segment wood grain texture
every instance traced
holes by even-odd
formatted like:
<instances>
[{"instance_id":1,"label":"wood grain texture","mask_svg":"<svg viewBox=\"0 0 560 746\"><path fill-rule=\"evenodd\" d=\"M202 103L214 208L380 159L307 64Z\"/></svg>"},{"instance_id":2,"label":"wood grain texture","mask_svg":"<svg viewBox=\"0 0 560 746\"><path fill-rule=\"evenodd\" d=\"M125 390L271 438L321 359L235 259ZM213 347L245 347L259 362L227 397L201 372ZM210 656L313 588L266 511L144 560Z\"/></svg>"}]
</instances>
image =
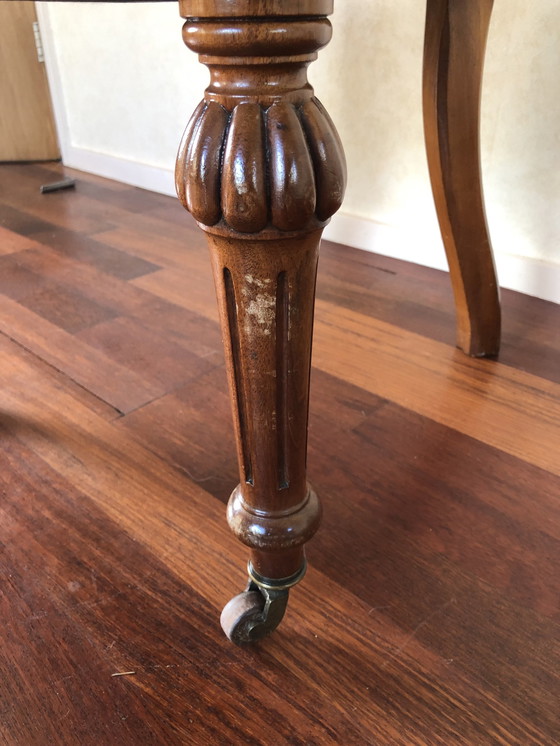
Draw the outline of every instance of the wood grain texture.
<instances>
[{"instance_id":1,"label":"wood grain texture","mask_svg":"<svg viewBox=\"0 0 560 746\"><path fill-rule=\"evenodd\" d=\"M280 3L276 0L237 0L233 3L229 0L179 0L179 4L181 15L186 18L223 17L236 17L250 15L256 13L264 15L280 16L317 15L315 14L330 15L333 10L333 0L284 0Z\"/></svg>"},{"instance_id":2,"label":"wood grain texture","mask_svg":"<svg viewBox=\"0 0 560 746\"><path fill-rule=\"evenodd\" d=\"M0 4L0 68L2 72L0 79L0 100L2 104L2 115L0 119L0 161L52 160L60 157L58 142L44 62L38 60L33 24L38 21L33 3L13 0Z\"/></svg>"},{"instance_id":3,"label":"wood grain texture","mask_svg":"<svg viewBox=\"0 0 560 746\"><path fill-rule=\"evenodd\" d=\"M221 177L222 181L222 208L225 221L236 231L249 233L263 231L268 221L268 210L266 190L266 161L263 114L260 106L255 103L245 103L237 106L231 117L224 153L224 159Z\"/></svg>"},{"instance_id":4,"label":"wood grain texture","mask_svg":"<svg viewBox=\"0 0 560 746\"><path fill-rule=\"evenodd\" d=\"M423 83L424 130L433 194L449 266L457 313L457 344L468 354L475 356L492 356L497 354L500 346L501 317L499 291L485 212L480 165L480 104L485 48L494 0L429 0L427 4L424 52Z\"/></svg>"},{"instance_id":5,"label":"wood grain texture","mask_svg":"<svg viewBox=\"0 0 560 746\"><path fill-rule=\"evenodd\" d=\"M251 549L250 569L286 589L305 573L304 545L317 530L321 512L317 495L305 479L311 346L318 252L322 228L342 203L346 176L346 166L339 137L330 118L318 102L307 79L307 67L331 38L331 25L319 4L306 14L301 2L282 4L282 16L267 3L233 4L237 17L223 16L224 3L207 4L199 18L189 3L180 7L186 17L182 39L210 71L210 84L188 124L179 149L175 172L178 197L207 235L220 314L235 429L240 481L228 502L227 519L233 533ZM225 617L224 632L234 640L234 621L251 606L236 609L234 598Z\"/></svg>"},{"instance_id":6,"label":"wood grain texture","mask_svg":"<svg viewBox=\"0 0 560 746\"><path fill-rule=\"evenodd\" d=\"M319 300L314 349L314 365L318 368L444 424L559 475L560 465L557 449L548 445L560 443L560 410L557 384L545 382L525 373L497 363L482 362L475 367L472 360L438 343L425 343L423 338L351 311L343 311ZM332 344L337 347L338 355L332 356ZM524 407L518 407L521 399Z\"/></svg>"},{"instance_id":7,"label":"wood grain texture","mask_svg":"<svg viewBox=\"0 0 560 746\"><path fill-rule=\"evenodd\" d=\"M0 742L15 746L126 744L245 744L514 745L548 746L560 741L558 626L560 511L557 461L560 349L558 306L506 291L505 344L500 361L468 360L454 349L452 304L446 274L326 243L319 263L316 350L310 409L309 473L324 505L324 524L308 548L310 567L305 583L293 592L286 618L274 636L248 650L231 647L219 629L218 614L232 587L242 582L243 548L225 527L224 508L238 470L208 253L195 225L176 201L138 190L67 170L79 179L76 194L115 206L99 232L83 233L84 217L70 208L60 251L44 226L26 211L26 189L34 189L33 165L9 169L20 200L0 209L0 252L3 301L0 341L0 561L3 630L0 651ZM128 279L113 275L102 250L95 266L95 245L136 258L147 273ZM85 326L83 298L112 313ZM30 310L25 303L46 287L50 298ZM56 194L47 197L58 220L62 214ZM64 315L51 313L58 291ZM54 180L63 169L45 165ZM149 290L149 278L168 277ZM73 302L80 324L71 320Z\"/></svg>"}]
</instances>

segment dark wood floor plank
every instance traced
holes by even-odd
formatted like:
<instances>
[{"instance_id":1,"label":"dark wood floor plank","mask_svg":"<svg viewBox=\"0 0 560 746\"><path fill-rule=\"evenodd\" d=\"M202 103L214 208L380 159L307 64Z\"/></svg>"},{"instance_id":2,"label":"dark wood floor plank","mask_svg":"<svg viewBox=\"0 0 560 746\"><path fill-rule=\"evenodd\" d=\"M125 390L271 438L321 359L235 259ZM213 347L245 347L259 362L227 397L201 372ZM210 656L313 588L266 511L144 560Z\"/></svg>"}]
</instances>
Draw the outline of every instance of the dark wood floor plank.
<instances>
[{"instance_id":1,"label":"dark wood floor plank","mask_svg":"<svg viewBox=\"0 0 560 746\"><path fill-rule=\"evenodd\" d=\"M25 390L41 389L46 384L54 390L63 387L68 396L68 406L72 407L74 399L103 419L112 420L121 415L118 411L84 387L74 382L68 377L64 375L55 367L48 364L5 335L0 332L0 356L3 362L3 367L6 376L17 381L21 389L21 396ZM6 409L4 400L1 409L2 416L16 416L17 408L10 412Z\"/></svg>"},{"instance_id":2,"label":"dark wood floor plank","mask_svg":"<svg viewBox=\"0 0 560 746\"><path fill-rule=\"evenodd\" d=\"M156 296L150 296L132 310L130 315L137 319L146 327L160 335L164 334L165 338L188 349L200 357L220 364L224 363L223 347L219 328L217 324L203 316Z\"/></svg>"},{"instance_id":3,"label":"dark wood floor plank","mask_svg":"<svg viewBox=\"0 0 560 746\"><path fill-rule=\"evenodd\" d=\"M560 464L554 444L560 443L560 385L490 360L474 360L447 346L347 309L341 309L320 300L317 305L313 364L320 369L417 412L554 473L560 475Z\"/></svg>"},{"instance_id":4,"label":"dark wood floor plank","mask_svg":"<svg viewBox=\"0 0 560 746\"><path fill-rule=\"evenodd\" d=\"M227 387L225 367L216 367L208 373L162 397L120 418L116 424L130 434L171 465L184 471L191 479L223 502L227 500L238 478L235 444L229 435L233 424Z\"/></svg>"},{"instance_id":5,"label":"dark wood floor plank","mask_svg":"<svg viewBox=\"0 0 560 746\"><path fill-rule=\"evenodd\" d=\"M250 696L240 703L238 694L248 685L239 681L239 664L228 655L227 644L211 632L215 611L191 587L168 573L156 558L116 526L70 484L12 441L8 454L14 466L27 465L25 476L18 484L8 483L10 502L2 505L2 520L12 528L6 539L16 536L4 558L10 569L12 607L4 609L11 622L2 658L7 664L3 681L9 681L11 706L5 710L2 725L8 740L18 734L20 743L145 743L154 744L198 741L259 743L261 739L273 739L280 729L284 736L304 732L317 743L328 729L313 712L318 703L310 704L308 721L303 706L301 722L290 724L287 718L288 704L268 683L252 672L253 665L245 665L245 676L259 684L267 702L267 719L263 725L260 713L250 707ZM51 685L38 696L34 683L39 659L43 656L42 675ZM44 489L32 504L28 498L30 486L39 479ZM55 596L51 589L61 576L69 579ZM41 654L45 645L60 652L52 657ZM213 670L199 662L208 657L216 661ZM67 541L57 546L58 532L63 531ZM128 677L113 677L113 673L135 671ZM26 655L20 658L16 649L25 645ZM42 714L42 724L36 721L37 711ZM20 667L12 665L17 656ZM213 709L214 719L206 717Z\"/></svg>"},{"instance_id":6,"label":"dark wood floor plank","mask_svg":"<svg viewBox=\"0 0 560 746\"><path fill-rule=\"evenodd\" d=\"M32 239L14 232L0 225L0 255L15 253L29 248L33 248L37 246L36 242Z\"/></svg>"},{"instance_id":7,"label":"dark wood floor plank","mask_svg":"<svg viewBox=\"0 0 560 746\"><path fill-rule=\"evenodd\" d=\"M17 201L21 209L16 209L2 201L0 204L0 225L6 229L10 230L19 234L24 237L30 237L35 233L43 231L47 231L52 228L53 223L36 217L25 211L24 200L21 200L21 204ZM0 163L0 169L4 167Z\"/></svg>"},{"instance_id":8,"label":"dark wood floor plank","mask_svg":"<svg viewBox=\"0 0 560 746\"><path fill-rule=\"evenodd\" d=\"M459 675L449 691L439 671L438 711L434 711L431 696L419 694L418 685L430 672L435 660L427 648L417 649L418 629L412 641L409 629L400 632L383 612L377 620L384 630L379 636L379 647L372 644L371 610L361 600L353 603L343 585L326 590L327 584L318 577L310 580L308 595L301 591L295 598L292 620L270 645L249 654L249 660L279 687L293 722L304 743L314 743L313 722L321 722L316 708L326 697L338 706L330 714L332 724L315 742L336 742L346 734L349 743L357 743L369 735L387 743L422 743L429 734L435 743L444 743L454 731L444 725L448 717L461 724L459 732L472 740L488 731L473 718L472 699L478 696L492 709L488 720L523 735L527 743L538 742L539 728L521 721L513 709L496 710L482 688L476 696L470 682ZM46 405L34 395L21 404L19 421L8 423L20 443L69 484L69 492L79 474L80 490L131 537L166 564L167 571L182 579L216 609L225 590L212 586L211 578L222 577L231 582L235 573L228 558L240 555L240 549L222 527L221 510L209 502L208 495L127 438L119 437L111 423L99 422L92 416L86 417L82 407L67 409L65 391L58 391L56 401L45 386ZM107 614L117 623L119 607L125 627L119 630L118 641L142 636L134 620L139 616L131 610L146 607L119 597L117 601L82 609L81 624L92 625L92 615ZM183 607L174 622L172 603L165 624L178 628L182 625L193 653L188 608ZM128 558L117 554L111 565L118 569L129 561L142 572L137 553ZM349 609L352 613L351 637L354 641L351 653L343 631ZM75 541L78 548L106 544L106 540L83 537ZM214 713L215 724L228 715L228 707L222 690L219 711ZM361 708L361 720L352 726L348 717L352 707ZM238 661L248 654L227 647L218 635L216 639ZM260 707L270 708L270 693L261 687ZM308 694L292 700L289 693L305 684ZM454 602L452 595L439 610L444 620ZM243 698L239 728L250 728L250 720L245 719ZM13 386L3 382L4 396L12 402ZM418 720L427 731L408 736ZM157 495L157 511L146 510L145 505ZM206 620L197 604L193 616L199 623ZM143 573L141 582L145 593L152 587ZM313 683L308 679L310 662L315 670ZM246 672L243 692L252 690ZM209 657L199 649L199 666ZM429 630L427 617L416 622ZM52 529L60 519L43 522ZM159 609L170 607L168 601L158 604ZM83 509L89 517L92 511L86 504ZM24 462L34 463L28 453ZM228 692L234 682L227 678ZM210 671L204 667L206 682Z\"/></svg>"},{"instance_id":9,"label":"dark wood floor plank","mask_svg":"<svg viewBox=\"0 0 560 746\"><path fill-rule=\"evenodd\" d=\"M74 189L45 193L41 193L39 189L43 181L34 174L27 175L21 165L3 164L0 168L0 201L2 205L2 212L7 206L17 210L23 210L34 218L88 234L111 229L127 212L116 206L109 199L102 203L81 193L79 182Z\"/></svg>"},{"instance_id":10,"label":"dark wood floor plank","mask_svg":"<svg viewBox=\"0 0 560 746\"><path fill-rule=\"evenodd\" d=\"M166 196L135 187L121 184L121 188L117 191L113 186L116 182L109 182L105 180L94 181L84 178L80 171L78 175L80 193L105 205L108 201L115 207L137 215L144 214L153 214L159 208L165 207L173 200Z\"/></svg>"},{"instance_id":11,"label":"dark wood floor plank","mask_svg":"<svg viewBox=\"0 0 560 746\"><path fill-rule=\"evenodd\" d=\"M145 260L169 268L195 269L197 265L204 268L206 256L206 245L204 235L197 234L191 221L186 221L184 225L164 222L148 215L131 216L121 221L119 227L112 230L96 233L95 239L120 250L131 251Z\"/></svg>"},{"instance_id":12,"label":"dark wood floor plank","mask_svg":"<svg viewBox=\"0 0 560 746\"><path fill-rule=\"evenodd\" d=\"M5 296L0 296L0 332L17 342L22 346L53 367L64 372L67 376L119 411L124 412L134 409L152 400L161 394L161 388L145 380L139 375L116 363L101 352L83 342L78 338Z\"/></svg>"},{"instance_id":13,"label":"dark wood floor plank","mask_svg":"<svg viewBox=\"0 0 560 746\"><path fill-rule=\"evenodd\" d=\"M18 299L20 304L34 313L68 332L74 334L112 318L116 315L113 310L85 297L74 290L57 283L47 282L38 288L31 290Z\"/></svg>"},{"instance_id":14,"label":"dark wood floor plank","mask_svg":"<svg viewBox=\"0 0 560 746\"><path fill-rule=\"evenodd\" d=\"M333 468L337 473L369 490L377 484L376 497L383 504L383 490L392 488L391 495L409 495L412 488L436 492L435 485L430 485L430 480L447 481L433 498L443 508L447 503L449 495L456 495L465 509L469 509L473 499L519 523L559 539L560 506L557 487L559 478L542 469L487 445L478 440L341 380L317 370L313 372L311 405L310 436L320 456L323 434L327 433L327 456L323 468ZM350 439L356 452L362 454L351 471L347 467L346 437ZM393 490L391 485L402 478L411 479L407 489ZM371 469L382 469L384 473L373 480ZM464 489L475 486L475 493L466 499ZM531 510L527 511L527 495L532 495ZM487 528L486 520L481 517L480 526ZM396 466L399 462L403 464L402 475ZM414 519L423 520L420 509ZM458 527L466 518L462 515L457 522ZM445 471L439 467L444 464L449 468Z\"/></svg>"},{"instance_id":15,"label":"dark wood floor plank","mask_svg":"<svg viewBox=\"0 0 560 746\"><path fill-rule=\"evenodd\" d=\"M215 293L211 274L206 270L198 272L194 268L191 272L187 269L183 271L179 270L164 269L149 275L133 280L131 284L138 288L202 316L217 323L218 319L218 313L215 301Z\"/></svg>"},{"instance_id":16,"label":"dark wood floor plank","mask_svg":"<svg viewBox=\"0 0 560 746\"><path fill-rule=\"evenodd\" d=\"M92 266L101 272L125 281L159 270L159 266L126 252L114 248L83 234L53 225L51 230L31 234L35 240L61 254L70 258Z\"/></svg>"},{"instance_id":17,"label":"dark wood floor plank","mask_svg":"<svg viewBox=\"0 0 560 746\"><path fill-rule=\"evenodd\" d=\"M137 320L129 317L120 317L105 322L101 322L78 333L77 337L118 364L140 376L163 395L172 389L182 386L216 366L209 357L200 357L186 347L167 339L159 333L150 329Z\"/></svg>"},{"instance_id":18,"label":"dark wood floor plank","mask_svg":"<svg viewBox=\"0 0 560 746\"><path fill-rule=\"evenodd\" d=\"M83 183L98 185L111 195L115 195L120 192L130 190L130 186L122 182L108 179L89 173L70 168L57 161L45 162L6 163L0 164L0 168L9 167L12 178L18 180L24 178L28 181L31 177L36 182L45 183L67 177L79 179Z\"/></svg>"},{"instance_id":19,"label":"dark wood floor plank","mask_svg":"<svg viewBox=\"0 0 560 746\"><path fill-rule=\"evenodd\" d=\"M422 625L415 635L423 640L429 634L422 622L436 609L442 609L430 647L441 647L441 658L451 660L499 694L516 665L527 672L527 686L520 689L519 712L541 711L542 721L555 717L552 700L542 698L537 683L547 680L553 692L559 684L547 662L552 653L557 632L559 542L546 534L559 524L560 479L553 480L543 471L449 429L318 373L314 377L311 429L310 476L323 499L325 510L324 526L309 552L313 565L374 608L380 607L405 632ZM198 379L198 389L176 392L122 419L120 423L155 448L162 457L184 469L215 495L225 500L236 477L234 448L223 446L229 427L224 375L216 369L211 380ZM538 494L539 504L527 522L527 503L518 496L520 484ZM213 417L204 422L195 410L208 411L203 389L221 392L212 398ZM348 451L357 459L351 471L347 467ZM351 546L353 560L340 562ZM180 419L189 423L181 437ZM404 604L395 604L394 597L407 599ZM214 474L216 461L221 465L219 475ZM484 465L473 471L472 464Z\"/></svg>"},{"instance_id":20,"label":"dark wood floor plank","mask_svg":"<svg viewBox=\"0 0 560 746\"><path fill-rule=\"evenodd\" d=\"M445 274L326 243L319 274L315 368L312 379L309 473L324 505L324 525L309 548L310 569L304 583L293 591L286 619L272 638L248 650L231 647L218 628L219 608L244 582L245 549L227 531L223 506L238 478L216 308L205 241L176 201L48 163L0 167L0 187L12 182L11 196L0 204L0 402L0 602L4 632L0 649L0 741L11 746L97 744L374 744L381 746L559 743L558 565L560 560L559 307L513 293L505 293L506 328L501 362L469 360L453 349L453 308ZM78 176L78 188L47 203L29 190L64 173Z\"/></svg>"},{"instance_id":21,"label":"dark wood floor plank","mask_svg":"<svg viewBox=\"0 0 560 746\"><path fill-rule=\"evenodd\" d=\"M0 287L3 293L18 300L47 282L56 282L78 292L85 298L110 308L119 313L129 313L145 302L153 298L150 294L121 279L77 258L62 255L46 246L38 244L32 248L0 257Z\"/></svg>"},{"instance_id":22,"label":"dark wood floor plank","mask_svg":"<svg viewBox=\"0 0 560 746\"><path fill-rule=\"evenodd\" d=\"M419 627L416 637L493 690L496 697L503 695L505 682L525 677L523 685L510 692L519 713L540 712L539 718L557 728L557 716L552 701L539 690L546 680L549 692L558 690L558 652L558 585L557 572L560 544L545 532L557 519L560 480L551 480L545 473L460 435L387 403L350 432L338 430L339 408L330 411L325 403L311 430L310 470L314 485L322 496L325 509L324 525L309 553L314 566L327 571L333 579L391 617L403 629L413 630L436 609L444 609L436 624ZM520 486L544 504L536 506L526 526L521 509L511 515L508 502L515 504ZM339 444L342 439L357 461L350 472ZM336 561L350 545L352 549L352 562ZM346 387L337 381L339 393ZM322 401L329 401L324 388Z\"/></svg>"},{"instance_id":23,"label":"dark wood floor plank","mask_svg":"<svg viewBox=\"0 0 560 746\"><path fill-rule=\"evenodd\" d=\"M558 581L554 565L546 559L558 553L560 517L560 481L547 473L466 436L317 372L313 380L310 469L314 482L333 496L332 522L352 526L357 522L352 516L363 503L372 521L387 522L419 545L415 551L425 549L456 562L481 579L529 606L536 602L536 609L551 616L557 613ZM226 499L236 479L235 451L228 437L230 418L224 370L217 369L190 384L120 419L119 423L169 462L180 467L219 499ZM341 483L340 494L352 493L355 498L344 514L331 485ZM361 457L351 472L346 469L346 447ZM528 516L525 495L530 490L539 498ZM214 474L216 462L220 464L219 474Z\"/></svg>"},{"instance_id":24,"label":"dark wood floor plank","mask_svg":"<svg viewBox=\"0 0 560 746\"><path fill-rule=\"evenodd\" d=\"M450 345L455 345L455 322L453 298L448 273L434 270L405 262L338 245L325 241L322 246L317 291L319 298ZM526 296L503 288L501 295L503 310L503 324L500 362L560 383L560 366L557 361L560 350L560 330L556 321L557 305L534 297L528 307Z\"/></svg>"}]
</instances>

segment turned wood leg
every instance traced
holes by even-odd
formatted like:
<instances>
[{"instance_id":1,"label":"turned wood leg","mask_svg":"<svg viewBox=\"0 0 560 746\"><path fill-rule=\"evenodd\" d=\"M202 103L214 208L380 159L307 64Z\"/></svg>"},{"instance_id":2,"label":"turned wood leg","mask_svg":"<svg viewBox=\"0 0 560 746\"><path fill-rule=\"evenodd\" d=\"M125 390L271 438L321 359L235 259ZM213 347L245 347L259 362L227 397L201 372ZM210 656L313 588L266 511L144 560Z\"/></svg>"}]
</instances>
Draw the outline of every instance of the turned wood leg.
<instances>
[{"instance_id":1,"label":"turned wood leg","mask_svg":"<svg viewBox=\"0 0 560 746\"><path fill-rule=\"evenodd\" d=\"M231 600L222 613L222 627L237 644L258 639L276 627L283 615L290 587L301 579L305 570L304 546L317 529L321 511L318 498L306 480L307 421L315 283L321 231L342 201L346 175L344 158L338 135L307 81L306 68L330 38L331 26L325 16L332 11L332 0L269 0L257 3L246 0L182 0L185 42L210 69L211 81L184 134L177 161L176 180L179 197L207 234L219 306L232 402L241 481L228 501L228 523L235 534L250 550L248 590Z\"/></svg>"},{"instance_id":2,"label":"turned wood leg","mask_svg":"<svg viewBox=\"0 0 560 746\"><path fill-rule=\"evenodd\" d=\"M481 85L486 42L493 0L427 0L423 79L423 101L425 136L431 181L438 217L449 265L457 312L457 343L466 353L475 356L495 355L499 351L501 318L498 286L485 213L481 180L479 135Z\"/></svg>"}]
</instances>

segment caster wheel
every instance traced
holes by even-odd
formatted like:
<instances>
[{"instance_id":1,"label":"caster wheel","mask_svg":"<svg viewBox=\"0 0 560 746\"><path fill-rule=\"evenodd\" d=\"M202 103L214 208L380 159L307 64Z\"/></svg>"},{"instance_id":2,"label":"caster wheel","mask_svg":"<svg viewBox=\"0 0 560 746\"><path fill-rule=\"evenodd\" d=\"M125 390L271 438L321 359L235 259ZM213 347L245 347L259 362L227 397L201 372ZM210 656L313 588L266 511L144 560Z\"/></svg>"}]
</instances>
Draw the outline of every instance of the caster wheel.
<instances>
[{"instance_id":1,"label":"caster wheel","mask_svg":"<svg viewBox=\"0 0 560 746\"><path fill-rule=\"evenodd\" d=\"M228 639L236 644L243 644L258 639L253 633L261 618L265 604L265 598L257 591L245 591L232 598L226 605L221 614L220 621L222 628Z\"/></svg>"},{"instance_id":2,"label":"caster wheel","mask_svg":"<svg viewBox=\"0 0 560 746\"><path fill-rule=\"evenodd\" d=\"M287 591L272 593L265 590L256 590L250 589L232 598L223 609L220 620L222 628L229 640L238 645L242 645L256 641L266 636L276 629L283 618L289 596Z\"/></svg>"}]
</instances>

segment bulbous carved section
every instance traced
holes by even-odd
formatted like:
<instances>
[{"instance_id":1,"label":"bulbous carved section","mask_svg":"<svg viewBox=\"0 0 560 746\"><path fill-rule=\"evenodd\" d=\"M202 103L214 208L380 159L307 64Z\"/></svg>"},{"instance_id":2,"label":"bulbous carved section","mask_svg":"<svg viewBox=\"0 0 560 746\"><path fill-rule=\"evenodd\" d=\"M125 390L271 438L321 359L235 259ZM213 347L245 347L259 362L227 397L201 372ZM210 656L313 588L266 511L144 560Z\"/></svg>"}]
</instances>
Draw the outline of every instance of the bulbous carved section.
<instances>
[{"instance_id":1,"label":"bulbous carved section","mask_svg":"<svg viewBox=\"0 0 560 746\"><path fill-rule=\"evenodd\" d=\"M179 151L176 174L177 192L183 204L203 227L253 234L268 231L275 233L312 230L325 223L341 206L346 180L346 164L340 140L331 119L317 100L313 99L299 106L286 102L277 102L266 108L256 103L240 103L230 112L214 101L199 105L187 127Z\"/></svg>"}]
</instances>

